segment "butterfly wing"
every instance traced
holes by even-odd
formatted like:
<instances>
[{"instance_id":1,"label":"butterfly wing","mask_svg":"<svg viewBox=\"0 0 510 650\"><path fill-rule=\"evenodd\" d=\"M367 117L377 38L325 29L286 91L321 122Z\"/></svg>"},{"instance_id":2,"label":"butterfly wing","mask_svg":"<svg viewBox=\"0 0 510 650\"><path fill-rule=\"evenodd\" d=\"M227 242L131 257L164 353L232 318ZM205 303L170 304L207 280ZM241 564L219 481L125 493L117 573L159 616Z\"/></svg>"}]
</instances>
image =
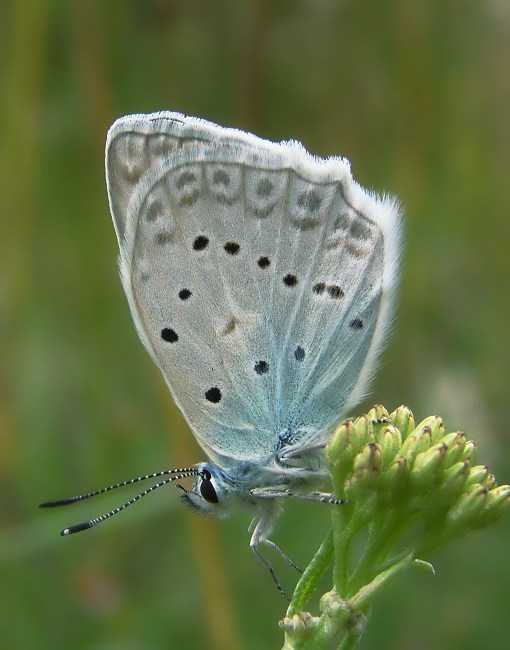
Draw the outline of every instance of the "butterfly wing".
<instances>
[{"instance_id":1,"label":"butterfly wing","mask_svg":"<svg viewBox=\"0 0 510 650\"><path fill-rule=\"evenodd\" d=\"M161 370L175 400L204 450L220 465L234 461L268 462L283 442L310 441L326 436L348 406L361 397L388 325L398 254L398 212L392 200L377 200L353 182L347 161L337 158L322 160L311 157L299 143L274 143L172 112L123 117L110 128L107 142L106 165L109 200L120 249L120 267L123 284L140 338Z\"/></svg>"}]
</instances>

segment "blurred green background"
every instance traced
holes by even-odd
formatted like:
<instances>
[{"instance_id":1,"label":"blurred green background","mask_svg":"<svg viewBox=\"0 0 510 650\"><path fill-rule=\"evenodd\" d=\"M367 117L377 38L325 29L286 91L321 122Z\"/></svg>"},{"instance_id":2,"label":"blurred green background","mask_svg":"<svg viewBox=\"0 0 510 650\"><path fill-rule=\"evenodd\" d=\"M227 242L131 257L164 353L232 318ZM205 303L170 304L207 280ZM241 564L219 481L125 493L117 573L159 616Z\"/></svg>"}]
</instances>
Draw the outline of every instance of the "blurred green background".
<instances>
[{"instance_id":1,"label":"blurred green background","mask_svg":"<svg viewBox=\"0 0 510 650\"><path fill-rule=\"evenodd\" d=\"M479 461L489 464L501 483L510 481L509 391L510 367L510 201L509 197L510 105L510 5L507 0L435 0L127 1L4 0L0 6L0 187L1 241L0 305L2 336L0 403L0 646L11 649L159 650L165 648L255 649L280 647L282 639L277 623L286 606L248 548L247 517L241 513L222 523L200 518L182 508L175 489L162 490L103 527L64 540L57 535L62 527L102 513L123 501L125 493L58 511L37 511L38 501L66 496L147 472L193 463L203 458L135 333L116 270L117 246L108 211L103 168L105 133L112 120L126 113L173 109L251 131L273 140L296 138L317 155L342 154L351 160L355 178L364 185L399 195L406 212L406 244L399 309L395 329L371 397L357 412L377 401L391 408L407 402L418 420L438 412L451 430L463 429L479 443ZM438 577L419 572L399 578L377 602L362 647L381 649L497 649L508 646L509 561L509 518L493 528L473 535L432 557ZM288 505L273 538L300 564L305 565L327 531L328 509L304 503ZM290 592L296 576L275 558L280 577Z\"/></svg>"}]
</instances>

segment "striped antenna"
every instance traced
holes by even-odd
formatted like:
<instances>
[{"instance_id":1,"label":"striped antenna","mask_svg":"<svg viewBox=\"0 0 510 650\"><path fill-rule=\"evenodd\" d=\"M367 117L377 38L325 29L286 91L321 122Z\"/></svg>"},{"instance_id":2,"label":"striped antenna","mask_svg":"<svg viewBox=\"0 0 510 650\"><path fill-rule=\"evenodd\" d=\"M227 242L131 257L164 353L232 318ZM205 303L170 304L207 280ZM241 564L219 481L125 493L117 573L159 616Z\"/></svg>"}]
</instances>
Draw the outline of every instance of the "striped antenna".
<instances>
[{"instance_id":1,"label":"striped antenna","mask_svg":"<svg viewBox=\"0 0 510 650\"><path fill-rule=\"evenodd\" d=\"M85 522L71 526L62 530L60 535L65 536L91 528L119 513L143 497L157 489L174 481L199 475L199 472L195 467L167 470L150 474L112 485L95 491L61 500L51 501L39 504L39 507L48 508L72 504L112 490L139 482L148 479L171 475L171 477L157 483L134 497L122 505L101 516Z\"/></svg>"}]
</instances>

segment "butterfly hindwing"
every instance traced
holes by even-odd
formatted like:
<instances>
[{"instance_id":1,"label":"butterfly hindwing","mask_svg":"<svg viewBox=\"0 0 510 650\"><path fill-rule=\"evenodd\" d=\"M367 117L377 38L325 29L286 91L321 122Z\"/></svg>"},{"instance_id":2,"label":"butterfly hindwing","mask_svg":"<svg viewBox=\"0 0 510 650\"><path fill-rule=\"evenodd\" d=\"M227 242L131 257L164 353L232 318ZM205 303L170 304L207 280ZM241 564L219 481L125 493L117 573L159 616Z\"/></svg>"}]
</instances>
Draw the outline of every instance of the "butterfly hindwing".
<instances>
[{"instance_id":1,"label":"butterfly hindwing","mask_svg":"<svg viewBox=\"0 0 510 650\"><path fill-rule=\"evenodd\" d=\"M170 112L150 116L131 116L117 121L109 132L106 163L110 203L120 247L120 266L124 287L140 337L160 368L177 403L205 451L212 457L263 462L272 457L284 438L292 442L320 438L334 425L350 402L361 397L388 324L398 251L398 213L393 203L372 198L352 181L348 163L341 159L314 160L298 143L277 144Z\"/></svg>"}]
</instances>

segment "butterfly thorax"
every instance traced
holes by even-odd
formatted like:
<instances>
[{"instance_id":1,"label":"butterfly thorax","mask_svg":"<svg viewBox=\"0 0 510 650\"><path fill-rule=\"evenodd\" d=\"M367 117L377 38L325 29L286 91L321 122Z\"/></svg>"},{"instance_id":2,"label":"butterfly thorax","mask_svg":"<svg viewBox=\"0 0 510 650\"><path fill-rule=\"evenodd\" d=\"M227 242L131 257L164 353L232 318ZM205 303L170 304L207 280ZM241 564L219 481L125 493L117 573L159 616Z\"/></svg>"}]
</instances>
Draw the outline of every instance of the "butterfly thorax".
<instances>
[{"instance_id":1,"label":"butterfly thorax","mask_svg":"<svg viewBox=\"0 0 510 650\"><path fill-rule=\"evenodd\" d=\"M226 517L233 509L265 510L274 508L274 501L292 495L307 494L323 485L327 475L324 469L324 462L322 450L312 450L296 456L287 457L280 452L263 465L242 461L232 462L224 468L211 462L196 465L198 473L191 490L184 492L182 496L184 503L193 509L204 514Z\"/></svg>"}]
</instances>

